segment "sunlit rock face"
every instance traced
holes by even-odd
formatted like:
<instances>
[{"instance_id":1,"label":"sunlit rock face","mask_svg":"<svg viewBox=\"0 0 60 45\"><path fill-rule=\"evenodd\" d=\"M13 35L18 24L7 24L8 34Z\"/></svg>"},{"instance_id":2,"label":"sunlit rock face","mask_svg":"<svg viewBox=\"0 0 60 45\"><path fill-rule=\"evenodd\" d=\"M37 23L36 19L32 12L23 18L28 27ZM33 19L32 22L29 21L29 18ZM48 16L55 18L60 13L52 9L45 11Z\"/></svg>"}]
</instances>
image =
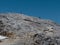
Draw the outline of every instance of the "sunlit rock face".
<instances>
[{"instance_id":1,"label":"sunlit rock face","mask_svg":"<svg viewBox=\"0 0 60 45\"><path fill-rule=\"evenodd\" d=\"M13 13L8 13L4 14L0 14L0 45L60 45L60 25L55 23L56 22L54 22L50 20L43 19L35 17L28 16L23 14Z\"/></svg>"}]
</instances>

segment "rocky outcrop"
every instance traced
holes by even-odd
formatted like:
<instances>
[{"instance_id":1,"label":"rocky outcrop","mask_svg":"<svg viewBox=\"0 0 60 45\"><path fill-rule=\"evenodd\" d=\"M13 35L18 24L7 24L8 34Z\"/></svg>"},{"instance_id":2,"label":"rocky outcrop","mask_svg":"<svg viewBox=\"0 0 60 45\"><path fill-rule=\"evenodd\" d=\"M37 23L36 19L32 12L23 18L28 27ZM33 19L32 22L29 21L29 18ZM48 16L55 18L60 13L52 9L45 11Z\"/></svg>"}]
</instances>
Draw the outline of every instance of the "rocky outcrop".
<instances>
[{"instance_id":1,"label":"rocky outcrop","mask_svg":"<svg viewBox=\"0 0 60 45\"><path fill-rule=\"evenodd\" d=\"M0 40L0 45L60 45L60 25L55 23L56 22L54 22L50 20L40 19L41 18L27 16L23 14L13 13L10 13L6 14L0 14L0 35L7 37L9 38L2 40Z\"/></svg>"}]
</instances>

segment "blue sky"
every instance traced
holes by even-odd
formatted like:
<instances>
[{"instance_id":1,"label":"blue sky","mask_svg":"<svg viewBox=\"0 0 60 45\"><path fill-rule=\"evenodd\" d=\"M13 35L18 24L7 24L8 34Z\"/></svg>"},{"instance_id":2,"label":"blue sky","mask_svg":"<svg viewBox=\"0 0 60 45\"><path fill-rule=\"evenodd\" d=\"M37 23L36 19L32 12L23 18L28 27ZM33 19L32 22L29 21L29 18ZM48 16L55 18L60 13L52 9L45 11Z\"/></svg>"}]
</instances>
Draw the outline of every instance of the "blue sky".
<instances>
[{"instance_id":1,"label":"blue sky","mask_svg":"<svg viewBox=\"0 0 60 45\"><path fill-rule=\"evenodd\" d=\"M4 13L11 12L21 13L32 16L39 17L46 19L50 19L58 23L60 23L60 1L58 0L0 0L0 13Z\"/></svg>"}]
</instances>

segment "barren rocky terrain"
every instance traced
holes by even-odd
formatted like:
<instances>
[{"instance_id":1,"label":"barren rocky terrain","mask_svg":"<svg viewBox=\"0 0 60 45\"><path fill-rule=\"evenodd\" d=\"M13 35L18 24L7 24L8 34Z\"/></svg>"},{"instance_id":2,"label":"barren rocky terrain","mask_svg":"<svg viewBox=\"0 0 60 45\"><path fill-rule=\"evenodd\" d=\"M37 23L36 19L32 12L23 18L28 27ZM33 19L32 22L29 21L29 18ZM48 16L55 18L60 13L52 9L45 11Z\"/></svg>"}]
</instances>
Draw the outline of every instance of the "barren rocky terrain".
<instances>
[{"instance_id":1,"label":"barren rocky terrain","mask_svg":"<svg viewBox=\"0 0 60 45\"><path fill-rule=\"evenodd\" d=\"M13 13L6 13L4 14L0 14L0 35L8 37L9 38L3 39L5 40L0 40L0 45L60 45L60 25L50 20L43 19L35 17L29 16L23 14Z\"/></svg>"}]
</instances>

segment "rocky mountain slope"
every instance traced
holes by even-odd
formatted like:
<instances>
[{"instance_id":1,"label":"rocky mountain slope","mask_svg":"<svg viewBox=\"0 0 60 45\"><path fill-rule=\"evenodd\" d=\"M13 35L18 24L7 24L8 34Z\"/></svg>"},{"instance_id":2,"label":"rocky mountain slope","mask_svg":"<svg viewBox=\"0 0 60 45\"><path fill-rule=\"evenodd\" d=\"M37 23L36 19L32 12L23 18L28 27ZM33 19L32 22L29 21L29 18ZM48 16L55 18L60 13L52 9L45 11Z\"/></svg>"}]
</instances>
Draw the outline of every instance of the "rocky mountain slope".
<instances>
[{"instance_id":1,"label":"rocky mountain slope","mask_svg":"<svg viewBox=\"0 0 60 45\"><path fill-rule=\"evenodd\" d=\"M10 13L6 14L0 14L0 35L3 36L8 37L8 38L1 40L0 41L0 45L60 45L60 25L55 23L56 22L54 22L50 20L40 19L41 18L27 16L23 14L13 13Z\"/></svg>"}]
</instances>

